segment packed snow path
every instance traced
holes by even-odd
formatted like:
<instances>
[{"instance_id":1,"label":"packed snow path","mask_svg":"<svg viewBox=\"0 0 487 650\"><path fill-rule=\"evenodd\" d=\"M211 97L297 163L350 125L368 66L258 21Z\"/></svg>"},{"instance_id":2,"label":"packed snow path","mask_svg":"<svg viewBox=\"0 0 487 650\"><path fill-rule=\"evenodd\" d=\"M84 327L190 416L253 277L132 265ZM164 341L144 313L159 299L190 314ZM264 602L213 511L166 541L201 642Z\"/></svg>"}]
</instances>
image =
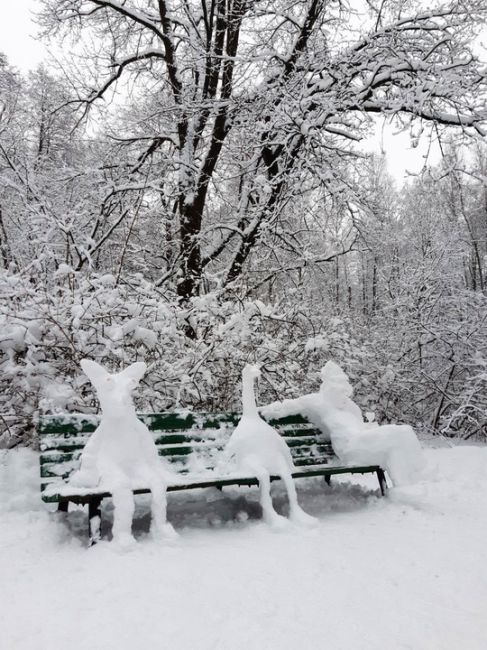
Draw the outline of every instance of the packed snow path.
<instances>
[{"instance_id":1,"label":"packed snow path","mask_svg":"<svg viewBox=\"0 0 487 650\"><path fill-rule=\"evenodd\" d=\"M226 490L222 495L198 492L169 497L168 516L180 533L180 538L170 545L149 540L149 501L137 507L135 533L140 542L130 552L121 552L107 541L87 550L83 524L85 515L76 511L69 514L68 526L58 523L40 500L37 456L27 449L0 454L0 590L1 648L7 650L94 650L123 650L167 648L174 650L289 650L331 647L335 650L401 650L485 650L487 646L487 514L487 448L468 446L427 451L429 480L414 487L392 490L389 499L378 498L375 491L336 482L328 489L321 479L300 482L301 503L320 522L315 529L291 528L275 533L260 521L257 489ZM287 507L283 489L276 485L275 504L278 510Z\"/></svg>"}]
</instances>

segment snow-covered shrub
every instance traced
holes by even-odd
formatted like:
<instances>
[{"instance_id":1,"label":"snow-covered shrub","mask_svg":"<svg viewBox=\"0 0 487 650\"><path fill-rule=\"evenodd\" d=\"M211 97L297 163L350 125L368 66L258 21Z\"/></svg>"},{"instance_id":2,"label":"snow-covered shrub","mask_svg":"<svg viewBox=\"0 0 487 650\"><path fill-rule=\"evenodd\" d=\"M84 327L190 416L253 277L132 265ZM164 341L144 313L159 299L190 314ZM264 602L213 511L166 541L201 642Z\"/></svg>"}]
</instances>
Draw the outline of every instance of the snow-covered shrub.
<instances>
[{"instance_id":1,"label":"snow-covered shrub","mask_svg":"<svg viewBox=\"0 0 487 650\"><path fill-rule=\"evenodd\" d=\"M239 379L244 364L258 362L262 368L259 400L261 404L314 392L320 384L320 370L329 359L341 364L355 387L355 399L364 412L374 412L377 422L409 423L417 430L469 437L484 434L487 427L485 392L487 372L487 307L482 295L465 292L452 300L434 301L428 310L415 311L410 304L400 317L365 319L345 315L329 317L322 304L303 304L285 299L273 304L213 292L193 299L190 304L182 305L173 294L161 291L137 272L118 281L113 275L71 271L69 267L61 267L53 277L33 279L7 271L0 272L0 445L7 446L32 439L34 418L41 412L75 411L94 412L99 406L78 364L81 358L90 358L115 371L135 361L146 361L148 369L137 408L152 411L180 408L215 411L240 409ZM197 335L194 339L186 335L188 323Z\"/></svg>"},{"instance_id":2,"label":"snow-covered shrub","mask_svg":"<svg viewBox=\"0 0 487 650\"><path fill-rule=\"evenodd\" d=\"M322 357L312 352L307 324L302 322L292 306L282 309L254 300L238 301L221 299L216 293L194 298L192 305L181 306L173 296L168 298L137 274L118 283L112 275L76 273L66 267L47 283L35 283L18 275L4 272L0 276L0 411L2 415L3 446L31 438L36 415L41 412L80 411L89 413L98 407L92 391L79 367L80 358L93 358L114 371L140 359L149 364L143 387L144 400L138 402L138 408L154 411L178 408L218 411L240 408L239 378L243 364L259 360L264 369L264 379L261 383L261 402L311 391L318 381ZM338 355L343 345L341 357L346 357L353 347L347 348L347 337L342 333L330 336L331 347L327 354ZM184 333L189 322L198 335L192 340Z\"/></svg>"}]
</instances>

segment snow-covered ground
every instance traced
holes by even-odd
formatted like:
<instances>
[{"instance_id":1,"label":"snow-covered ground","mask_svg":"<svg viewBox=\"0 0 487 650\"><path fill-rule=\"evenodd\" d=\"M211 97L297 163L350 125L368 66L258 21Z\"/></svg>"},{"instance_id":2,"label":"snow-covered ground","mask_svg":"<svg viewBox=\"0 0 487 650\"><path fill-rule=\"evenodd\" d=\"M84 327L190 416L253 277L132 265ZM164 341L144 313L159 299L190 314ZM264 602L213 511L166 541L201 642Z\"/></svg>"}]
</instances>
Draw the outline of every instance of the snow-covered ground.
<instances>
[{"instance_id":1,"label":"snow-covered ground","mask_svg":"<svg viewBox=\"0 0 487 650\"><path fill-rule=\"evenodd\" d=\"M487 448L470 446L427 450L428 480L413 487L392 490L386 500L378 497L373 477L362 480L360 486L338 481L328 489L319 478L297 482L301 505L320 520L316 529L289 528L275 533L259 520L258 494L254 489L227 489L223 494L210 490L169 496L168 516L180 534L176 543L156 543L149 538L148 501L139 502L134 529L139 544L124 553L107 541L87 550L86 515L81 509L69 513L67 522L61 522L40 500L36 453L23 449L0 454L0 649L5 650L241 650L305 650L329 647L335 650L403 649L420 650L485 650L487 646ZM283 513L287 503L281 486L273 486L276 508ZM104 511L109 525L110 503Z\"/></svg>"}]
</instances>

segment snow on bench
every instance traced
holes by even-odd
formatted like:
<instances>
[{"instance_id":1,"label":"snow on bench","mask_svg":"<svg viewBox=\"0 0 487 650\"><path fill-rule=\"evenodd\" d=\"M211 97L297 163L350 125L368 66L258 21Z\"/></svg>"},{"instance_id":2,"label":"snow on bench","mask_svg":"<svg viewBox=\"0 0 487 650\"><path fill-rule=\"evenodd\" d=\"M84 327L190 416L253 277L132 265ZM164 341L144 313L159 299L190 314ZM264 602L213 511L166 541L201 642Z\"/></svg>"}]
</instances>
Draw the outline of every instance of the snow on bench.
<instances>
[{"instance_id":1,"label":"snow on bench","mask_svg":"<svg viewBox=\"0 0 487 650\"><path fill-rule=\"evenodd\" d=\"M257 477L228 472L221 462L224 447L241 416L237 413L187 413L167 412L137 415L151 431L160 456L168 462L174 474L167 487L168 491L237 485L242 486L258 485ZM100 504L102 499L111 496L109 490L101 484L94 488L81 488L70 485L68 481L71 474L79 468L81 453L90 435L97 427L100 421L97 416L71 414L40 417L37 424L40 451L41 497L46 503L58 503L60 511L67 511L69 502L89 505L89 519L100 515ZM382 496L387 488L384 473L379 465L342 465L335 455L329 437L300 414L267 420L284 438L290 449L296 469L293 478L324 476L328 483L332 475L350 473L376 473ZM134 494L149 493L149 487L145 485L132 486Z\"/></svg>"}]
</instances>

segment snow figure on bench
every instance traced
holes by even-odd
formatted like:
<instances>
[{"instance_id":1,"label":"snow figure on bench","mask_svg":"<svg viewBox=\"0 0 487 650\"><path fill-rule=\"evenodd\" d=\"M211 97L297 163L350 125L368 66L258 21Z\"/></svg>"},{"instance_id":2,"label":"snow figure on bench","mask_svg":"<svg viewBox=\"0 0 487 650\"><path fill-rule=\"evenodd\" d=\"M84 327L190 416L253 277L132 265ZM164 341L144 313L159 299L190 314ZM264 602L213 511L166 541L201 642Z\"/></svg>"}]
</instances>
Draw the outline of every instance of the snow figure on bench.
<instances>
[{"instance_id":1,"label":"snow figure on bench","mask_svg":"<svg viewBox=\"0 0 487 650\"><path fill-rule=\"evenodd\" d=\"M364 421L361 410L352 400L353 389L345 372L334 361L328 361L321 372L322 384L320 390L320 418L330 434L333 447L338 457L347 464L378 464L386 470L395 486L405 485L416 480L424 464L421 446L412 427L408 425L396 425L392 424L380 425Z\"/></svg>"},{"instance_id":2,"label":"snow figure on bench","mask_svg":"<svg viewBox=\"0 0 487 650\"><path fill-rule=\"evenodd\" d=\"M80 487L102 487L112 494L114 507L113 540L123 546L130 545L134 540L131 529L134 507L133 488L148 487L152 493L151 532L156 536L175 536L174 529L166 521L166 473L149 430L137 417L131 394L146 371L146 364L142 362L134 363L119 373L110 374L96 362L84 358L80 365L95 388L98 396L102 412L100 424L91 436L82 453L80 469L71 476L70 484Z\"/></svg>"},{"instance_id":3,"label":"snow figure on bench","mask_svg":"<svg viewBox=\"0 0 487 650\"><path fill-rule=\"evenodd\" d=\"M289 448L281 436L259 416L256 404L254 389L254 379L260 376L260 370L258 366L246 365L242 373L242 403L243 407L242 416L227 445L226 452L235 459L239 469L257 478L259 482L260 492L260 500L263 511L264 520L270 525L280 528L287 524L286 520L274 510L270 493L270 475L277 475L284 481L288 495L291 521L301 524L311 525L316 523L316 519L303 511L298 504L296 490L292 476L294 466Z\"/></svg>"}]
</instances>

